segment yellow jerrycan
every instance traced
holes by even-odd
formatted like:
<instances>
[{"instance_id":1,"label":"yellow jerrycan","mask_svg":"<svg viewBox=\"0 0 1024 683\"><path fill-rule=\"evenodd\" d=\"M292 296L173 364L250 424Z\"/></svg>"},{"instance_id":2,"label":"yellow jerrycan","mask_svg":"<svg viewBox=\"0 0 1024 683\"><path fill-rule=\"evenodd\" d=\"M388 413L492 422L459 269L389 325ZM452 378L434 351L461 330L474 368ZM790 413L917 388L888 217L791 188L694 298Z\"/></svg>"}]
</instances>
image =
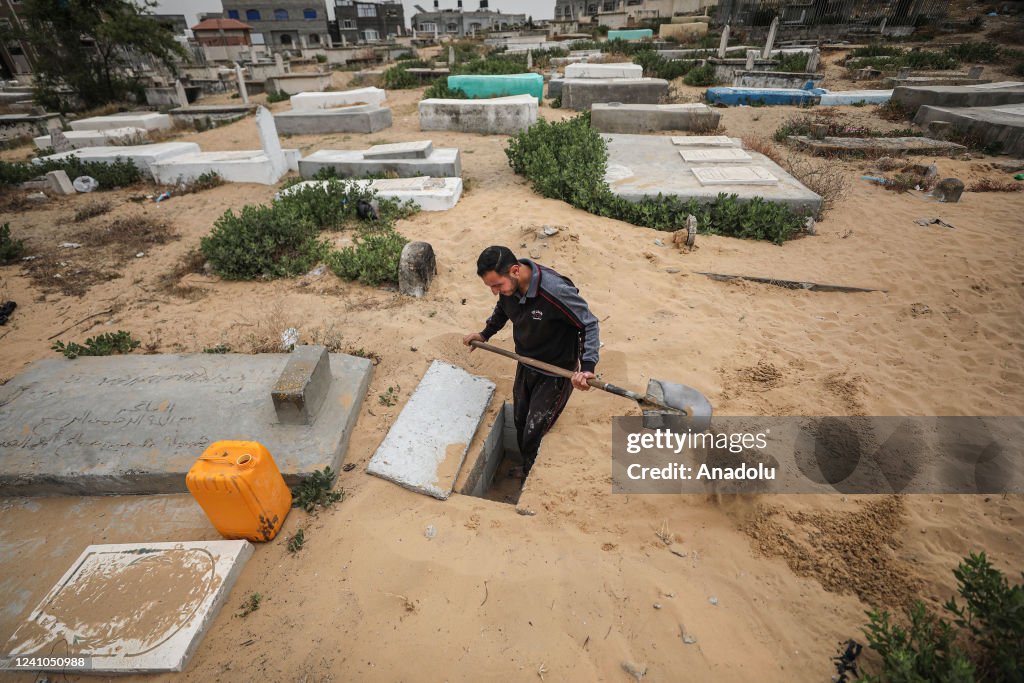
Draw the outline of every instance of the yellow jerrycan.
<instances>
[{"instance_id":1,"label":"yellow jerrycan","mask_svg":"<svg viewBox=\"0 0 1024 683\"><path fill-rule=\"evenodd\" d=\"M270 453L262 444L252 441L225 441L212 443L198 459L187 474L186 485L217 530L227 539L245 539L256 542L270 541L276 536L291 508L292 495Z\"/></svg>"}]
</instances>

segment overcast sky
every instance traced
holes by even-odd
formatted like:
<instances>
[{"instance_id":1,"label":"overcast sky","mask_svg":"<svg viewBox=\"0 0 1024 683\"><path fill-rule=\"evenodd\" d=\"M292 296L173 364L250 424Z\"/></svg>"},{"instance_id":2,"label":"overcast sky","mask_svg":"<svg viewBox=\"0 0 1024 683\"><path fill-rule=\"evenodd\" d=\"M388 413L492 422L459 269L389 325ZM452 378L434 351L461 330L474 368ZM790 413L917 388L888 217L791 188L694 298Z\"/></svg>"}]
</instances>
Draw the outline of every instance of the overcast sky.
<instances>
[{"instance_id":1,"label":"overcast sky","mask_svg":"<svg viewBox=\"0 0 1024 683\"><path fill-rule=\"evenodd\" d=\"M489 0L489 10L499 10L504 13L521 13L530 16L537 20L553 18L555 0ZM405 11L406 25L410 24L411 17L417 12L414 5L418 4L429 12L433 10L433 0L402 0ZM463 0L463 9L467 11L479 9L479 0ZM457 5L457 0L440 0L439 5L441 9L454 9Z\"/></svg>"}]
</instances>

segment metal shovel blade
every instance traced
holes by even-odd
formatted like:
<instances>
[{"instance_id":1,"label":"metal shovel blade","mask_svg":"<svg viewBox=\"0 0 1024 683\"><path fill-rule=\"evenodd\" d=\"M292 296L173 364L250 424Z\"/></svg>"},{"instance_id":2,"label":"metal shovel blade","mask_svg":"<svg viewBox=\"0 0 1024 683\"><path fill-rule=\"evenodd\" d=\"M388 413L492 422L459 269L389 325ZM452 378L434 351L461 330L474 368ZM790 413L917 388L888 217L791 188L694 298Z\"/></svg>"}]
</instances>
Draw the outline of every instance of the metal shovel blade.
<instances>
[{"instance_id":1,"label":"metal shovel blade","mask_svg":"<svg viewBox=\"0 0 1024 683\"><path fill-rule=\"evenodd\" d=\"M713 407L704 395L693 387L656 379L650 379L647 388L647 396L655 402L667 406L669 410L650 407L643 407L643 426L649 429L669 429L675 432L685 432L702 433L709 429L713 411Z\"/></svg>"}]
</instances>

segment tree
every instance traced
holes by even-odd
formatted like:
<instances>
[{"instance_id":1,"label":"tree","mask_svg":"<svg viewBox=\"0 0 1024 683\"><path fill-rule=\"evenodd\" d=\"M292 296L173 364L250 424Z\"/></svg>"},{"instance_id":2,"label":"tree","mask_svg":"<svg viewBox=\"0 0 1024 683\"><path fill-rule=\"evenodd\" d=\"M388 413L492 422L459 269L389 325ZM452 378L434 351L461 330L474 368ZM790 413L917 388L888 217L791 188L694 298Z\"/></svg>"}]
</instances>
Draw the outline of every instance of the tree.
<instances>
[{"instance_id":1,"label":"tree","mask_svg":"<svg viewBox=\"0 0 1024 683\"><path fill-rule=\"evenodd\" d=\"M59 90L67 86L89 108L111 102L122 101L131 93L138 93L139 81L133 70L142 61L154 59L174 71L174 60L185 56L185 50L175 41L173 32L156 20L150 9L156 2L144 0L140 6L129 0L23 0L20 15L22 21L21 38L31 45L36 53L36 99L47 108L62 109Z\"/></svg>"}]
</instances>

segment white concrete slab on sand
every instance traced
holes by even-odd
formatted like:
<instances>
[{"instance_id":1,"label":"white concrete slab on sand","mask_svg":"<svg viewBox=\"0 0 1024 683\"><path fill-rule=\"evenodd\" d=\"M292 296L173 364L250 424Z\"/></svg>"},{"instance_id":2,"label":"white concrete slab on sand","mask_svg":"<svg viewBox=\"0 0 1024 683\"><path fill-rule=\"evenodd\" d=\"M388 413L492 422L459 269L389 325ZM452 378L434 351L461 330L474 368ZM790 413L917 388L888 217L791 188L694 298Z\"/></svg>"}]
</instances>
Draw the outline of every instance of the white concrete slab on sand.
<instances>
[{"instance_id":1,"label":"white concrete slab on sand","mask_svg":"<svg viewBox=\"0 0 1024 683\"><path fill-rule=\"evenodd\" d=\"M823 106L852 105L864 103L869 104L882 104L889 101L893 93L893 89L887 90L868 90L834 91L825 93L820 96L819 104Z\"/></svg>"},{"instance_id":2,"label":"white concrete slab on sand","mask_svg":"<svg viewBox=\"0 0 1024 683\"><path fill-rule=\"evenodd\" d=\"M71 129L76 131L114 129L129 127L143 128L147 130L168 129L172 128L172 121L170 115L153 112L128 112L112 115L93 117L70 122Z\"/></svg>"},{"instance_id":3,"label":"white concrete slab on sand","mask_svg":"<svg viewBox=\"0 0 1024 683\"><path fill-rule=\"evenodd\" d=\"M753 158L742 149L734 147L714 147L710 148L683 149L679 151L684 161L691 162L726 162L749 161Z\"/></svg>"},{"instance_id":4,"label":"white concrete slab on sand","mask_svg":"<svg viewBox=\"0 0 1024 683\"><path fill-rule=\"evenodd\" d=\"M372 189L380 198L397 200L401 202L411 201L424 211L446 211L454 207L460 199L463 188L462 179L457 177L443 178L433 178L425 176L415 178L375 179L356 179L349 181L358 184L361 188ZM319 181L313 180L299 183L282 191L279 195L286 195L305 187L324 186L331 181Z\"/></svg>"},{"instance_id":5,"label":"white concrete slab on sand","mask_svg":"<svg viewBox=\"0 0 1024 683\"><path fill-rule=\"evenodd\" d=\"M495 388L494 382L470 374L459 368L435 359L371 460L367 470L371 474L387 479L412 490L444 500L450 496L469 445L486 411Z\"/></svg>"},{"instance_id":6,"label":"white concrete slab on sand","mask_svg":"<svg viewBox=\"0 0 1024 683\"><path fill-rule=\"evenodd\" d=\"M129 146L112 146L88 147L69 151L47 156L44 160L61 160L74 155L84 161L107 163L112 163L119 159L126 160L131 160L142 173L152 176L152 166L159 162L187 155L198 153L201 149L197 143L189 142L166 142L145 145Z\"/></svg>"},{"instance_id":7,"label":"white concrete slab on sand","mask_svg":"<svg viewBox=\"0 0 1024 683\"><path fill-rule=\"evenodd\" d=\"M88 674L183 671L223 604L254 548L248 541L203 541L89 545L13 635L1 651L7 656L38 657L44 664L32 670L77 672L62 658L89 657Z\"/></svg>"},{"instance_id":8,"label":"white concrete slab on sand","mask_svg":"<svg viewBox=\"0 0 1024 683\"><path fill-rule=\"evenodd\" d=\"M141 142L147 137L147 129L132 127L111 129L75 131L67 131L62 134L74 149L78 149L86 147L107 146L115 143L137 139ZM52 135L45 135L33 138L37 148L41 150L53 147Z\"/></svg>"},{"instance_id":9,"label":"white concrete slab on sand","mask_svg":"<svg viewBox=\"0 0 1024 683\"><path fill-rule=\"evenodd\" d=\"M386 91L376 87L367 87L351 90L335 92L302 92L291 96L290 102L292 111L324 109L357 104L382 104L386 98Z\"/></svg>"},{"instance_id":10,"label":"white concrete slab on sand","mask_svg":"<svg viewBox=\"0 0 1024 683\"><path fill-rule=\"evenodd\" d=\"M638 79L643 77L643 66L628 61L627 63L588 63L570 64L565 67L565 78L621 78Z\"/></svg>"},{"instance_id":11,"label":"white concrete slab on sand","mask_svg":"<svg viewBox=\"0 0 1024 683\"><path fill-rule=\"evenodd\" d=\"M673 136L671 139L673 145L692 147L740 147L741 143L737 140L724 135L708 136L695 135L693 136Z\"/></svg>"}]
</instances>

